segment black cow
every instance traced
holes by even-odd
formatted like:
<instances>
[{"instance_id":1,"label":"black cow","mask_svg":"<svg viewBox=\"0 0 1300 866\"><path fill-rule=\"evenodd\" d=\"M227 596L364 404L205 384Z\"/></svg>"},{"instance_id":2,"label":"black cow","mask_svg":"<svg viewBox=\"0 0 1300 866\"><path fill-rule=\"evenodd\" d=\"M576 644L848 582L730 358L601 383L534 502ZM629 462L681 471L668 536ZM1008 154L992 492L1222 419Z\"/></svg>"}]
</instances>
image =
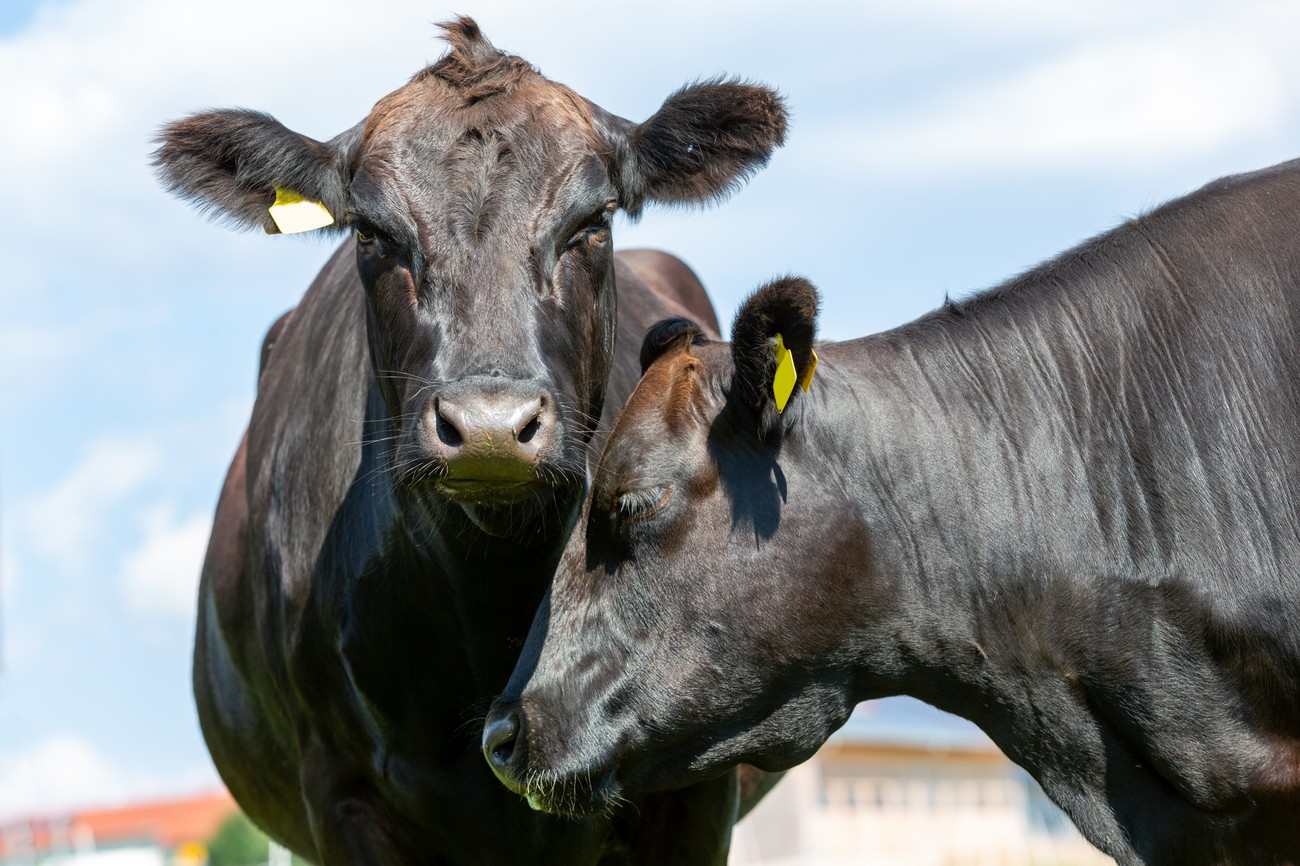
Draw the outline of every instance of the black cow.
<instances>
[{"instance_id":1,"label":"black cow","mask_svg":"<svg viewBox=\"0 0 1300 866\"><path fill-rule=\"evenodd\" d=\"M774 771L807 759L865 698L907 693L976 722L1064 808L1089 840L1123 864L1279 864L1300 862L1300 236L1300 161L1218 182L1097 238L1018 278L885 334L839 343L813 346L817 297L808 283L791 278L760 289L737 314L732 345L713 343L688 323L672 322L651 331L643 357L654 362L615 423L588 500L515 674L484 730L487 756L507 785L558 811L583 813L632 792L697 782L745 760ZM792 363L776 386L777 334Z\"/></svg>"},{"instance_id":2,"label":"black cow","mask_svg":"<svg viewBox=\"0 0 1300 866\"><path fill-rule=\"evenodd\" d=\"M450 52L377 104L363 123L324 144L290 131L266 115L240 110L204 112L172 124L163 131L156 161L168 187L235 222L275 230L267 206L286 203L353 233L271 338L250 425L224 485L201 582L193 680L203 732L217 767L243 809L274 838L306 857L326 864L721 863L737 808L734 777L678 795L646 798L607 817L579 822L538 813L499 786L478 755L478 728L492 696L505 684L583 498L587 448L604 410L618 407L636 382L639 334L665 312L713 317L703 289L685 264L661 252L612 253L610 220L618 207L635 216L645 203L716 200L764 163L784 136L785 112L773 91L728 80L682 88L642 125L616 118L489 44L468 18L444 26Z\"/></svg>"}]
</instances>

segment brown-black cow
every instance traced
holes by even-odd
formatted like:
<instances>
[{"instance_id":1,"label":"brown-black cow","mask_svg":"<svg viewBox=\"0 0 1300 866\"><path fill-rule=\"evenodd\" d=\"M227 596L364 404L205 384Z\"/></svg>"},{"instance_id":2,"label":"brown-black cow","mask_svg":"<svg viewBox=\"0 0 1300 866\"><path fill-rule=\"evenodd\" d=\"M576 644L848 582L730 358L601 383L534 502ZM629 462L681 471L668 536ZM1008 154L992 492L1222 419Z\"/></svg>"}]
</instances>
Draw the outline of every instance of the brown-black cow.
<instances>
[{"instance_id":1,"label":"brown-black cow","mask_svg":"<svg viewBox=\"0 0 1300 866\"><path fill-rule=\"evenodd\" d=\"M506 783L547 808L579 814L632 792L698 783L745 761L776 771L808 758L863 699L907 693L976 722L1064 808L1088 839L1123 865L1295 864L1300 857L1300 333L1300 162L1223 180L1126 224L998 287L875 337L814 346L817 293L803 280L787 279L762 288L739 310L729 346L678 320L652 330L642 356L651 365L610 433L588 501L511 682L485 727L485 755Z\"/></svg>"},{"instance_id":2,"label":"brown-black cow","mask_svg":"<svg viewBox=\"0 0 1300 866\"><path fill-rule=\"evenodd\" d=\"M360 124L325 143L294 133L264 114L241 110L208 111L170 124L162 133L156 162L167 187L237 224L289 230L323 224L352 233L293 312L272 331L250 425L225 482L201 581L193 679L202 729L217 767L242 808L277 841L322 864L722 863L737 807L735 778L707 782L681 794L644 798L609 815L577 821L537 812L498 785L479 755L477 730L491 697L505 684L583 498L588 443L635 384L640 332L663 314L697 315L715 325L704 289L685 264L661 252L613 253L610 221L619 208L635 217L648 202L697 203L719 199L764 163L785 134L782 100L767 88L721 79L684 87L643 124L615 117L494 46L464 17L444 27L450 52L380 101Z\"/></svg>"}]
</instances>

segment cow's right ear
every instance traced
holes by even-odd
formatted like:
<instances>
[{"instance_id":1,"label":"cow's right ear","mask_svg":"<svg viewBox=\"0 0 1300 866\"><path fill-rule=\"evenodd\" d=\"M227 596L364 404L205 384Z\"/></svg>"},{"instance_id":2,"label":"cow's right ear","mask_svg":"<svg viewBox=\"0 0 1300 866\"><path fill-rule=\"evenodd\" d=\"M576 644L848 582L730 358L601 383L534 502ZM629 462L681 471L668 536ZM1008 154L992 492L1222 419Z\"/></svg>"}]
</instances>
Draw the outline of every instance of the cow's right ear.
<instances>
[{"instance_id":1,"label":"cow's right ear","mask_svg":"<svg viewBox=\"0 0 1300 866\"><path fill-rule=\"evenodd\" d=\"M326 143L293 132L267 114L241 109L206 111L168 124L159 134L153 162L166 189L241 227L261 227L269 233L280 232L268 209L277 202L277 192L319 203L333 220L330 230L345 229L348 168L362 129L361 124Z\"/></svg>"},{"instance_id":2,"label":"cow's right ear","mask_svg":"<svg viewBox=\"0 0 1300 866\"><path fill-rule=\"evenodd\" d=\"M807 280L797 277L784 277L759 288L743 303L732 326L732 355L735 368L732 396L760 416L759 428L765 437L784 428L780 421L788 402L796 399L799 391L809 386L816 364L816 356L813 348L819 304L817 289Z\"/></svg>"},{"instance_id":3,"label":"cow's right ear","mask_svg":"<svg viewBox=\"0 0 1300 866\"><path fill-rule=\"evenodd\" d=\"M672 348L688 349L692 346L709 344L709 340L700 326L689 319L682 317L671 317L658 321L647 330L639 354L642 376L655 361Z\"/></svg>"}]
</instances>

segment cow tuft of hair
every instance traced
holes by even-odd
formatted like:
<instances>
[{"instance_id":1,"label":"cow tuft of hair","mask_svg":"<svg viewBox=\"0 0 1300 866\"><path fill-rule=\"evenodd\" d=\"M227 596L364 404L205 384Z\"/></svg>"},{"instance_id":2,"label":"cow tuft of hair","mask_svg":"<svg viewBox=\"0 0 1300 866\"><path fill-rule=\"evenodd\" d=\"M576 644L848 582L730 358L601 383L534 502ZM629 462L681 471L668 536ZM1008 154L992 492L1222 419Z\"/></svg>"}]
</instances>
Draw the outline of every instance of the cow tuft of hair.
<instances>
[{"instance_id":1,"label":"cow tuft of hair","mask_svg":"<svg viewBox=\"0 0 1300 866\"><path fill-rule=\"evenodd\" d=\"M488 40L476 22L468 16L461 16L453 20L440 24L443 39L450 47L450 51L436 62L419 73L411 80L418 82L435 78L458 91L468 104L513 91L527 75L536 73L536 69L523 59L499 50Z\"/></svg>"}]
</instances>

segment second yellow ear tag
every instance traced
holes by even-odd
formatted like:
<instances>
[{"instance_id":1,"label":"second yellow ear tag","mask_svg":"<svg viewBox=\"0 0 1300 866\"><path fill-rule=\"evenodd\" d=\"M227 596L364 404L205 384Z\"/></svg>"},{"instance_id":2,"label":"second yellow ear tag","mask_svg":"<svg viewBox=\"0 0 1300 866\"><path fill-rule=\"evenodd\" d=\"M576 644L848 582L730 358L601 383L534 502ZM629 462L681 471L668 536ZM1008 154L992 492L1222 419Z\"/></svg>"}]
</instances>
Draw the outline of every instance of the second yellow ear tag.
<instances>
[{"instance_id":1,"label":"second yellow ear tag","mask_svg":"<svg viewBox=\"0 0 1300 866\"><path fill-rule=\"evenodd\" d=\"M303 232L321 228L332 224L334 219L327 209L319 202L308 199L289 189L277 187L275 202L269 207L269 213L280 232L286 234Z\"/></svg>"},{"instance_id":2,"label":"second yellow ear tag","mask_svg":"<svg viewBox=\"0 0 1300 866\"><path fill-rule=\"evenodd\" d=\"M818 358L815 350L810 350L810 362L808 367L801 378L799 384L804 392L809 392L811 384L818 362Z\"/></svg>"},{"instance_id":3,"label":"second yellow ear tag","mask_svg":"<svg viewBox=\"0 0 1300 866\"><path fill-rule=\"evenodd\" d=\"M777 359L777 366L772 385L774 398L778 409L778 413L782 413L792 393L797 380L797 375L791 353L784 345L782 335L778 333L774 339L774 348Z\"/></svg>"}]
</instances>

